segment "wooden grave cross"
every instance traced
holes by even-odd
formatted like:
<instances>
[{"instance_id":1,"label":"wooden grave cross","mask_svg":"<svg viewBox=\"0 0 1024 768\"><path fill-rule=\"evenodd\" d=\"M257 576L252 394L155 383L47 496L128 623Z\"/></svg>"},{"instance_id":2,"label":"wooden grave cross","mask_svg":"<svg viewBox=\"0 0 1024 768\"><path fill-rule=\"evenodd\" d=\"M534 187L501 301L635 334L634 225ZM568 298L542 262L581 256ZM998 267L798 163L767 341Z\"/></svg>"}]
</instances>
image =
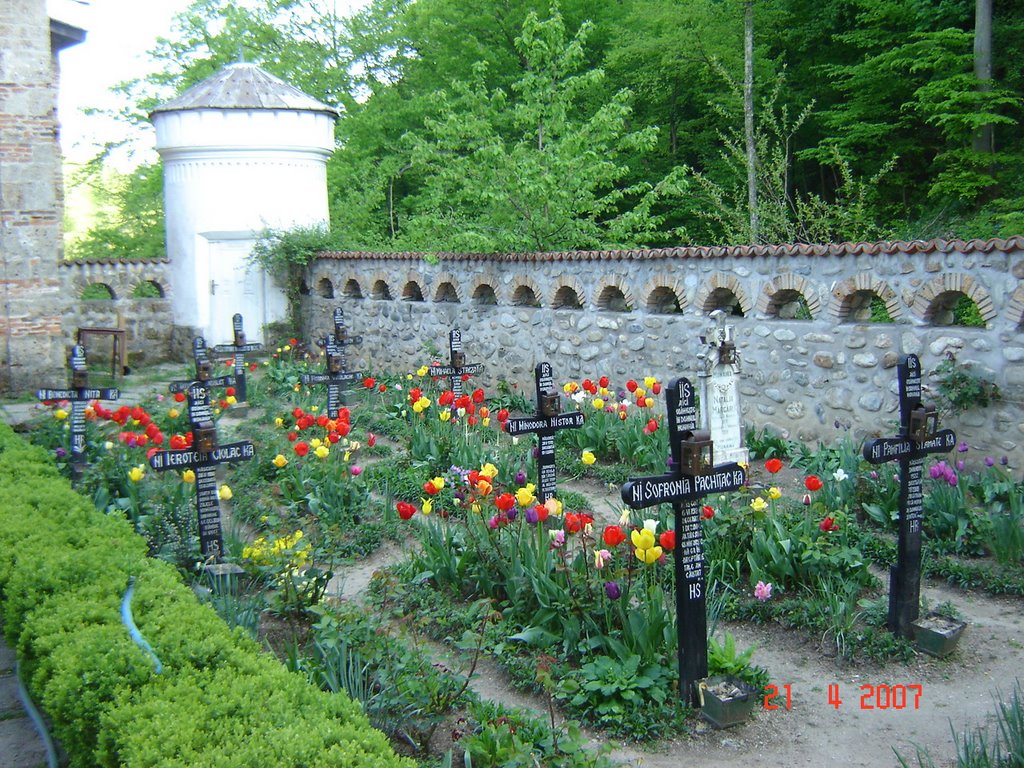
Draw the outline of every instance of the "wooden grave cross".
<instances>
[{"instance_id":1,"label":"wooden grave cross","mask_svg":"<svg viewBox=\"0 0 1024 768\"><path fill-rule=\"evenodd\" d=\"M167 449L155 452L149 459L150 466L157 471L194 469L196 477L196 496L201 548L204 557L220 563L223 551L223 542L216 471L216 466L223 463L251 460L255 455L254 445L248 440L219 445L209 397L209 386L204 382L196 381L187 386L188 414L193 436L192 447L178 450Z\"/></svg>"},{"instance_id":2,"label":"wooden grave cross","mask_svg":"<svg viewBox=\"0 0 1024 768\"><path fill-rule=\"evenodd\" d=\"M239 403L247 403L246 368L245 353L263 351L263 345L259 343L247 343L243 327L243 316L239 313L235 313L232 318L233 332L233 344L220 345L214 346L214 351L219 354L229 354L233 356L234 374L236 381L236 398Z\"/></svg>"},{"instance_id":3,"label":"wooden grave cross","mask_svg":"<svg viewBox=\"0 0 1024 768\"><path fill-rule=\"evenodd\" d=\"M956 444L956 434L950 429L938 429L937 410L921 404L921 366L917 355L901 356L897 368L899 392L900 426L897 437L872 439L863 445L863 458L873 465L898 460L900 482L897 563L890 566L890 580L888 628L899 637L913 639L912 623L919 617L921 566L921 528L923 517L923 498L922 481L925 457L930 454L949 452Z\"/></svg>"},{"instance_id":4,"label":"wooden grave cross","mask_svg":"<svg viewBox=\"0 0 1024 768\"><path fill-rule=\"evenodd\" d=\"M450 365L445 366L439 365L431 365L428 370L431 377L449 376L451 385L451 390L456 400L463 394L462 384L464 376L477 374L484 370L484 365L480 363L466 364L462 343L462 331L456 328L450 331L449 336L450 358ZM452 408L453 414L456 408L453 402Z\"/></svg>"},{"instance_id":5,"label":"wooden grave cross","mask_svg":"<svg viewBox=\"0 0 1024 768\"><path fill-rule=\"evenodd\" d=\"M713 460L713 445L708 432L697 432L698 419L693 386L687 378L677 378L666 390L667 414L671 452L670 471L664 475L629 479L621 488L621 498L631 508L640 509L663 503L672 503L677 546L675 558L677 645L680 696L684 696L693 707L700 707L700 699L696 684L708 675L705 571L701 516L702 499L709 494L737 490L747 483L746 471L739 463L731 462L715 466Z\"/></svg>"},{"instance_id":6,"label":"wooden grave cross","mask_svg":"<svg viewBox=\"0 0 1024 768\"><path fill-rule=\"evenodd\" d=\"M71 402L70 425L70 462L72 483L76 484L80 481L86 465L86 449L85 412L89 401L98 400L116 401L120 394L118 388L89 388L85 350L83 346L76 344L70 349L69 364L71 371L71 387L63 389L52 389L42 388L36 391L36 398L43 401L65 400Z\"/></svg>"},{"instance_id":7,"label":"wooden grave cross","mask_svg":"<svg viewBox=\"0 0 1024 768\"><path fill-rule=\"evenodd\" d=\"M307 385L327 383L327 416L331 419L337 419L343 402L342 385L363 377L362 371L347 371L347 358L345 346L362 344L362 336L348 336L342 308L337 306L333 313L334 332L320 341L326 352L326 372L319 374L303 374L300 378L302 384Z\"/></svg>"},{"instance_id":8,"label":"wooden grave cross","mask_svg":"<svg viewBox=\"0 0 1024 768\"><path fill-rule=\"evenodd\" d=\"M538 491L537 496L540 504L544 504L556 492L555 433L561 429L583 427L584 417L581 412L561 413L561 401L559 392L553 386L552 368L548 362L541 362L535 368L535 374L537 401L537 414L532 417L509 419L505 425L505 431L512 436L536 432L540 441L537 457L538 475Z\"/></svg>"},{"instance_id":9,"label":"wooden grave cross","mask_svg":"<svg viewBox=\"0 0 1024 768\"><path fill-rule=\"evenodd\" d=\"M195 377L191 379L172 381L167 388L173 394L186 392L193 383L198 381L204 384L207 388L235 386L237 382L236 377L232 374L213 378L213 365L209 358L205 340L201 335L193 338L193 355L195 367Z\"/></svg>"}]
</instances>

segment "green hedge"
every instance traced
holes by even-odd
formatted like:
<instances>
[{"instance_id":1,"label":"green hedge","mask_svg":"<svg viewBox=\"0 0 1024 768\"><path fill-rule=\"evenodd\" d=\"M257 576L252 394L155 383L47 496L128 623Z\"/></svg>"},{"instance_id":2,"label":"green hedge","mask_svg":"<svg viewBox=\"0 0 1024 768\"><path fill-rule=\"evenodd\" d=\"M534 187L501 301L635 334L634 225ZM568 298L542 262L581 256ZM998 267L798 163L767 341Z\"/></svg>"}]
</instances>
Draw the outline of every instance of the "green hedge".
<instances>
[{"instance_id":1,"label":"green hedge","mask_svg":"<svg viewBox=\"0 0 1024 768\"><path fill-rule=\"evenodd\" d=\"M225 768L408 768L415 763L395 755L384 735L370 727L359 706L344 696L324 693L288 671L240 631L231 631L208 606L201 605L170 564L146 558L146 545L126 521L98 512L60 477L46 452L28 445L0 423L0 608L6 637L16 648L31 695L46 710L74 768L152 767ZM153 660L132 642L120 618L120 601L131 577L137 584L131 610L137 625L163 664L163 674L155 674Z\"/></svg>"}]
</instances>

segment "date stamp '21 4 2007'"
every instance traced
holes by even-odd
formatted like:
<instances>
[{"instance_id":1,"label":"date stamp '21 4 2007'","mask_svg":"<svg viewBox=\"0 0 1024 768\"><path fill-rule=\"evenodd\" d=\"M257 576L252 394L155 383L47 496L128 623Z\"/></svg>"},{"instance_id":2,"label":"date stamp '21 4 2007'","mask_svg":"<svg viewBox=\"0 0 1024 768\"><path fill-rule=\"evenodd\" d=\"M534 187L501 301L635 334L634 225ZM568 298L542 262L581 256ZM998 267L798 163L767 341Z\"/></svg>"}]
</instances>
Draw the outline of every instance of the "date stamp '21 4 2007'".
<instances>
[{"instance_id":1,"label":"date stamp '21 4 2007'","mask_svg":"<svg viewBox=\"0 0 1024 768\"><path fill-rule=\"evenodd\" d=\"M923 685L919 684L872 685L865 684L858 687L861 692L859 704L861 710L901 710L910 707L916 710L920 708L921 699L923 695ZM792 709L792 685L787 683L780 686L771 684L764 686L763 705L765 710ZM828 685L827 703L838 710L843 703L840 694L840 687L838 683L832 683Z\"/></svg>"}]
</instances>

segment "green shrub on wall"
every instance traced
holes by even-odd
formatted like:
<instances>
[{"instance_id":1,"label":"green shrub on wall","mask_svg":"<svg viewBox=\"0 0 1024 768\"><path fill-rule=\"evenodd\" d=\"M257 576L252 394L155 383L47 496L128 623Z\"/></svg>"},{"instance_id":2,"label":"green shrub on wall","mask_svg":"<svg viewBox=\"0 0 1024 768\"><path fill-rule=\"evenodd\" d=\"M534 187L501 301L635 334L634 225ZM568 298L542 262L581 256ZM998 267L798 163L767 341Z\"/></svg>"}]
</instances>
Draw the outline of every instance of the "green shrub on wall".
<instances>
[{"instance_id":1,"label":"green shrub on wall","mask_svg":"<svg viewBox=\"0 0 1024 768\"><path fill-rule=\"evenodd\" d=\"M170 766L234 768L293 767L411 768L412 762L396 756L382 733L371 728L359 706L343 695L323 693L261 651L240 630L232 631L181 582L171 565L146 558L146 545L125 520L98 512L59 477L46 453L27 446L5 425L0 424L0 576L0 600L6 636L15 643L31 695L49 715L54 733L66 747L72 768ZM131 640L119 617L122 594L133 577L137 586L132 608L136 623L164 665L157 675L153 659Z\"/></svg>"}]
</instances>

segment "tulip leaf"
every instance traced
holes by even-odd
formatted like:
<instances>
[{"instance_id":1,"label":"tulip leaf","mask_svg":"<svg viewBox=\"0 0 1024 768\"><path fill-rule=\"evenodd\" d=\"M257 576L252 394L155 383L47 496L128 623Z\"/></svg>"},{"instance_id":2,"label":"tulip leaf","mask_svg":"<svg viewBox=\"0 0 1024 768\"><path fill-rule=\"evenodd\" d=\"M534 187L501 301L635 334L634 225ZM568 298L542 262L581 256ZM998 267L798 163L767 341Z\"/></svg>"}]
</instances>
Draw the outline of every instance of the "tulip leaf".
<instances>
[{"instance_id":1,"label":"tulip leaf","mask_svg":"<svg viewBox=\"0 0 1024 768\"><path fill-rule=\"evenodd\" d=\"M539 627L527 627L520 632L509 637L510 640L523 642L529 645L534 645L543 647L551 645L559 640L558 636L546 630Z\"/></svg>"}]
</instances>

